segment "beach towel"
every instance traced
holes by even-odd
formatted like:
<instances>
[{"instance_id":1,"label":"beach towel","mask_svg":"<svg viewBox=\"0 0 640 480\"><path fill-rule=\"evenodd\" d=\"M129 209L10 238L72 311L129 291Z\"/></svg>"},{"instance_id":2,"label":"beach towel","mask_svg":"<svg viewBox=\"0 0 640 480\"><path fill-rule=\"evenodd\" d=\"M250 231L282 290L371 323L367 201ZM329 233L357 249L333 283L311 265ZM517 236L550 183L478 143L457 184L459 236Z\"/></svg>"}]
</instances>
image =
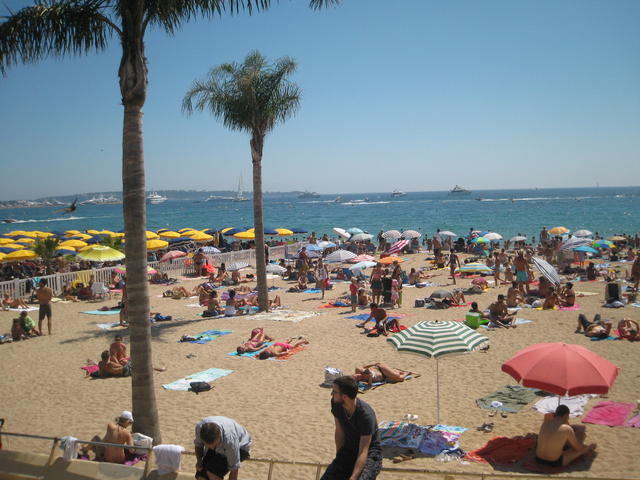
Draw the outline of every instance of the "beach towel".
<instances>
[{"instance_id":1,"label":"beach towel","mask_svg":"<svg viewBox=\"0 0 640 480\"><path fill-rule=\"evenodd\" d=\"M345 318L357 320L364 321L368 319L370 315L368 314L357 314L359 315L354 315L348 316ZM388 319L397 319L406 317L410 315L411 314L403 313L391 313L393 314L388 314Z\"/></svg>"},{"instance_id":2,"label":"beach towel","mask_svg":"<svg viewBox=\"0 0 640 480\"><path fill-rule=\"evenodd\" d=\"M208 330L193 337L193 340L185 340L181 339L179 342L193 343L200 344L204 344L208 343L213 340L222 336L227 335L234 332L227 330Z\"/></svg>"},{"instance_id":3,"label":"beach towel","mask_svg":"<svg viewBox=\"0 0 640 480\"><path fill-rule=\"evenodd\" d=\"M358 382L358 389L359 393L366 393L366 392L377 388L384 385L391 384L396 384L404 382L389 382L385 380L381 382L373 382L371 386L364 382ZM411 380L411 379L420 377L422 375L415 373L411 372L404 380L405 381Z\"/></svg>"},{"instance_id":4,"label":"beach towel","mask_svg":"<svg viewBox=\"0 0 640 480\"><path fill-rule=\"evenodd\" d=\"M190 304L186 304L185 307L196 308L204 308L204 306L203 306L198 303L194 303Z\"/></svg>"},{"instance_id":5,"label":"beach towel","mask_svg":"<svg viewBox=\"0 0 640 480\"><path fill-rule=\"evenodd\" d=\"M627 403L608 401L602 401L592 408L582 420L583 423L587 423L611 426L623 426L626 419L636 406L634 403Z\"/></svg>"},{"instance_id":6,"label":"beach towel","mask_svg":"<svg viewBox=\"0 0 640 480\"><path fill-rule=\"evenodd\" d=\"M640 308L640 302L635 302L637 303L633 303L631 304L632 306Z\"/></svg>"},{"instance_id":7,"label":"beach towel","mask_svg":"<svg viewBox=\"0 0 640 480\"><path fill-rule=\"evenodd\" d=\"M16 312L27 311L34 311L39 310L39 307L28 306L27 308L11 308L8 310Z\"/></svg>"},{"instance_id":8,"label":"beach towel","mask_svg":"<svg viewBox=\"0 0 640 480\"><path fill-rule=\"evenodd\" d=\"M500 436L492 438L481 448L468 452L464 458L473 461L492 464L510 464L515 463L523 459L531 449L535 447L537 439L537 435L531 433L525 436L507 437Z\"/></svg>"},{"instance_id":9,"label":"beach towel","mask_svg":"<svg viewBox=\"0 0 640 480\"><path fill-rule=\"evenodd\" d=\"M93 310L89 311L85 311L81 312L80 313L92 315L112 315L119 314L121 310Z\"/></svg>"},{"instance_id":10,"label":"beach towel","mask_svg":"<svg viewBox=\"0 0 640 480\"><path fill-rule=\"evenodd\" d=\"M321 290L319 289L314 288L310 288L308 289L303 291L303 293L321 293Z\"/></svg>"},{"instance_id":11,"label":"beach towel","mask_svg":"<svg viewBox=\"0 0 640 480\"><path fill-rule=\"evenodd\" d=\"M585 406L589 400L596 395L585 394L583 395L570 396L564 397L560 397L560 402L558 402L559 397L556 395L549 396L541 399L533 405L533 409L545 414L550 413L554 413L559 403L567 406L570 411L570 417L575 417L583 415Z\"/></svg>"},{"instance_id":12,"label":"beach towel","mask_svg":"<svg viewBox=\"0 0 640 480\"><path fill-rule=\"evenodd\" d=\"M201 381L206 382L210 382L233 373L233 370L228 370L213 368L193 374L170 383L162 385L163 388L167 390L182 391L189 391L191 381L192 382Z\"/></svg>"},{"instance_id":13,"label":"beach towel","mask_svg":"<svg viewBox=\"0 0 640 480\"><path fill-rule=\"evenodd\" d=\"M159 475L177 472L180 470L181 460L181 454L185 451L184 446L167 444L165 445L158 445L153 448L153 452L156 459L157 470Z\"/></svg>"},{"instance_id":14,"label":"beach towel","mask_svg":"<svg viewBox=\"0 0 640 480\"><path fill-rule=\"evenodd\" d=\"M637 414L625 422L625 427L640 428L640 414Z\"/></svg>"},{"instance_id":15,"label":"beach towel","mask_svg":"<svg viewBox=\"0 0 640 480\"><path fill-rule=\"evenodd\" d=\"M522 318L515 318L511 324L514 325L522 325L535 322L532 320L530 320ZM483 324L479 326L486 329L490 328L489 324ZM465 318L460 321L465 321Z\"/></svg>"},{"instance_id":16,"label":"beach towel","mask_svg":"<svg viewBox=\"0 0 640 480\"><path fill-rule=\"evenodd\" d=\"M300 346L293 348L288 351L283 355L278 357L271 357L267 360L280 361L285 361L291 358L292 356L301 351L304 350L305 346L304 345L300 345Z\"/></svg>"},{"instance_id":17,"label":"beach towel","mask_svg":"<svg viewBox=\"0 0 640 480\"><path fill-rule=\"evenodd\" d=\"M79 367L83 370L89 375L100 370L98 365L86 365L88 366Z\"/></svg>"},{"instance_id":18,"label":"beach towel","mask_svg":"<svg viewBox=\"0 0 640 480\"><path fill-rule=\"evenodd\" d=\"M575 292L578 297L590 296L594 296L599 294L594 292L577 291Z\"/></svg>"},{"instance_id":19,"label":"beach towel","mask_svg":"<svg viewBox=\"0 0 640 480\"><path fill-rule=\"evenodd\" d=\"M318 312L297 311L295 310L281 309L276 311L256 313L247 317L247 318L260 321L268 320L269 321L282 321L296 323L315 316L322 315Z\"/></svg>"},{"instance_id":20,"label":"beach towel","mask_svg":"<svg viewBox=\"0 0 640 480\"><path fill-rule=\"evenodd\" d=\"M121 326L119 322L110 322L108 323L97 323L96 326L100 329L104 330L108 330L112 329L116 327L120 327ZM122 327L125 328L127 327Z\"/></svg>"},{"instance_id":21,"label":"beach towel","mask_svg":"<svg viewBox=\"0 0 640 480\"><path fill-rule=\"evenodd\" d=\"M318 308L322 309L327 308L341 308L350 307L351 305L352 304L346 302L340 301L336 301L334 302L330 302L319 306Z\"/></svg>"},{"instance_id":22,"label":"beach towel","mask_svg":"<svg viewBox=\"0 0 640 480\"><path fill-rule=\"evenodd\" d=\"M458 441L462 433L468 429L462 427L442 425L430 426L425 426L399 421L383 421L378 424L380 438L380 442L383 447L409 448L428 455L436 455L445 451L453 450L459 447Z\"/></svg>"},{"instance_id":23,"label":"beach towel","mask_svg":"<svg viewBox=\"0 0 640 480\"><path fill-rule=\"evenodd\" d=\"M577 311L581 309L580 305L576 303L572 306L563 306L559 307L559 310L562 311Z\"/></svg>"},{"instance_id":24,"label":"beach towel","mask_svg":"<svg viewBox=\"0 0 640 480\"><path fill-rule=\"evenodd\" d=\"M611 340L621 340L621 338L614 336L609 336L605 338L599 337L590 337L591 342L592 341Z\"/></svg>"},{"instance_id":25,"label":"beach towel","mask_svg":"<svg viewBox=\"0 0 640 480\"><path fill-rule=\"evenodd\" d=\"M501 389L486 396L476 400L477 406L484 409L495 410L511 413L516 413L536 398L536 392L539 390L516 385L507 385ZM500 404L497 408L494 402L499 402Z\"/></svg>"},{"instance_id":26,"label":"beach towel","mask_svg":"<svg viewBox=\"0 0 640 480\"><path fill-rule=\"evenodd\" d=\"M248 352L240 354L236 351L231 352L226 355L230 356L234 356L243 357L254 358L265 348L272 345L275 342L266 342L261 349L253 352Z\"/></svg>"}]
</instances>

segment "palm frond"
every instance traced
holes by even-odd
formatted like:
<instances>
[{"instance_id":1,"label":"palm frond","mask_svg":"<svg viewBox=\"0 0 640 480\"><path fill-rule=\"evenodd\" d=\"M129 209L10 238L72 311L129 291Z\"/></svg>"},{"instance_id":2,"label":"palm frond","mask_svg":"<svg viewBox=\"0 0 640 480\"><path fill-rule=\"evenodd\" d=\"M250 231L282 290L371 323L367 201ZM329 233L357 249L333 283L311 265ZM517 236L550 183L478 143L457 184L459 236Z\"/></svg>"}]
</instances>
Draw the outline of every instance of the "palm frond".
<instances>
[{"instance_id":1,"label":"palm frond","mask_svg":"<svg viewBox=\"0 0 640 480\"><path fill-rule=\"evenodd\" d=\"M45 0L30 7L24 8L6 17L0 25L0 70L20 62L29 63L51 56L59 56L70 53L78 55L94 51L101 51L106 48L108 39L115 33L119 33L116 25L110 21L106 14L111 6L110 0Z\"/></svg>"}]
</instances>

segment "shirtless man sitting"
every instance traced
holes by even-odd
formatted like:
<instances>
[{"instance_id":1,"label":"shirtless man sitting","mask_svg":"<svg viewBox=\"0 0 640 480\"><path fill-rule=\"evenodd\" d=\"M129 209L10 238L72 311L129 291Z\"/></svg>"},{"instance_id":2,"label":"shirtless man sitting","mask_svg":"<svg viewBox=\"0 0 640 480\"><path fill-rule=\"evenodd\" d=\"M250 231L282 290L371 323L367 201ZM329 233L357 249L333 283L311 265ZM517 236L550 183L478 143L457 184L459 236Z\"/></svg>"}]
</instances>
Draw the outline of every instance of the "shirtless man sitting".
<instances>
[{"instance_id":1,"label":"shirtless man sitting","mask_svg":"<svg viewBox=\"0 0 640 480\"><path fill-rule=\"evenodd\" d=\"M127 364L128 361L127 356L127 349L126 345L123 341L122 335L118 334L114 337L114 342L110 345L109 354L119 363L123 366Z\"/></svg>"},{"instance_id":2,"label":"shirtless man sitting","mask_svg":"<svg viewBox=\"0 0 640 480\"><path fill-rule=\"evenodd\" d=\"M584 329L584 335L588 337L604 338L608 338L612 326L612 322L601 321L600 315L596 314L593 322L589 322L587 318L584 314L579 314L577 328L575 333L581 333Z\"/></svg>"},{"instance_id":3,"label":"shirtless man sitting","mask_svg":"<svg viewBox=\"0 0 640 480\"><path fill-rule=\"evenodd\" d=\"M537 445L535 455L535 459L538 464L554 467L559 467L568 465L578 458L596 449L596 444L586 445L583 443L586 436L583 426L571 426L569 423L569 417L570 409L565 405L559 405L557 408L553 417L544 421L539 431Z\"/></svg>"},{"instance_id":4,"label":"shirtless man sitting","mask_svg":"<svg viewBox=\"0 0 640 480\"><path fill-rule=\"evenodd\" d=\"M571 282L567 282L567 284L562 289L559 296L561 305L566 307L570 307L575 305L575 301L576 295L573 289L573 285Z\"/></svg>"},{"instance_id":5,"label":"shirtless man sitting","mask_svg":"<svg viewBox=\"0 0 640 480\"><path fill-rule=\"evenodd\" d=\"M246 353L253 352L260 350L264 347L266 343L274 340L273 338L265 334L263 328L254 328L251 333L250 339L242 344L237 348L237 353L240 354Z\"/></svg>"},{"instance_id":6,"label":"shirtless man sitting","mask_svg":"<svg viewBox=\"0 0 640 480\"><path fill-rule=\"evenodd\" d=\"M95 436L91 441L128 445L133 445L133 439L131 433L128 429L133 423L132 413L128 411L124 411L115 419L115 423L108 423L106 433L104 437ZM126 459L125 448L119 447L108 447L98 446L94 448L96 455L96 460L122 464Z\"/></svg>"},{"instance_id":7,"label":"shirtless man sitting","mask_svg":"<svg viewBox=\"0 0 640 480\"><path fill-rule=\"evenodd\" d=\"M277 342L263 350L259 355L258 358L262 360L267 359L273 357L280 357L286 355L290 350L299 346L309 344L309 341L302 337L294 337L289 339L285 342Z\"/></svg>"},{"instance_id":8,"label":"shirtless man sitting","mask_svg":"<svg viewBox=\"0 0 640 480\"><path fill-rule=\"evenodd\" d=\"M516 328L516 325L511 325L512 320L514 319L514 315L508 313L507 306L505 302L505 296L501 294L497 296L497 301L493 303L489 306L489 317L492 322L496 324L496 326L508 328L509 327Z\"/></svg>"},{"instance_id":9,"label":"shirtless man sitting","mask_svg":"<svg viewBox=\"0 0 640 480\"><path fill-rule=\"evenodd\" d=\"M511 285L512 285L508 290L506 303L507 307L511 308L516 307L524 302L525 300L518 286L517 282L513 281Z\"/></svg>"},{"instance_id":10,"label":"shirtless man sitting","mask_svg":"<svg viewBox=\"0 0 640 480\"><path fill-rule=\"evenodd\" d=\"M550 287L543 303L542 308L544 310L553 310L559 302L559 299L554 287Z\"/></svg>"},{"instance_id":11,"label":"shirtless man sitting","mask_svg":"<svg viewBox=\"0 0 640 480\"><path fill-rule=\"evenodd\" d=\"M396 383L404 381L411 373L411 372L401 370L390 367L383 363L375 363L373 364L360 367L356 367L354 377L357 382L362 382L366 383L370 386L375 382L381 382L385 381L391 383Z\"/></svg>"}]
</instances>

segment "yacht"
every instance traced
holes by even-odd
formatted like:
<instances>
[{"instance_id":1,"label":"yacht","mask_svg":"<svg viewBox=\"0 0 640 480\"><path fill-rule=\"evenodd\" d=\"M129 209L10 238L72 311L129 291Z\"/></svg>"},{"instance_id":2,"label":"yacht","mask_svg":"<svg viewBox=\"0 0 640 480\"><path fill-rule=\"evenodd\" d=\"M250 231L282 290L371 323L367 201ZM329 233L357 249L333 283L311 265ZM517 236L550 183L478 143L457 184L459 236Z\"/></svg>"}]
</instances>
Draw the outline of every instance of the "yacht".
<instances>
[{"instance_id":1,"label":"yacht","mask_svg":"<svg viewBox=\"0 0 640 480\"><path fill-rule=\"evenodd\" d=\"M468 195L472 193L471 191L464 188L458 185L455 185L455 187L449 191L449 195Z\"/></svg>"},{"instance_id":2,"label":"yacht","mask_svg":"<svg viewBox=\"0 0 640 480\"><path fill-rule=\"evenodd\" d=\"M231 199L233 200L231 201L238 202L244 202L249 200L249 198L244 195L243 188L242 174L240 174L238 185L238 190L235 197Z\"/></svg>"},{"instance_id":3,"label":"yacht","mask_svg":"<svg viewBox=\"0 0 640 480\"><path fill-rule=\"evenodd\" d=\"M303 192L299 193L298 198L303 199L314 198L318 198L321 196L316 192L311 192L307 190L306 190Z\"/></svg>"},{"instance_id":4,"label":"yacht","mask_svg":"<svg viewBox=\"0 0 640 480\"><path fill-rule=\"evenodd\" d=\"M391 194L392 197L402 197L406 195L407 195L406 192L396 189Z\"/></svg>"},{"instance_id":5,"label":"yacht","mask_svg":"<svg viewBox=\"0 0 640 480\"><path fill-rule=\"evenodd\" d=\"M99 195L99 196L80 202L80 204L85 205L100 205L119 204L123 202L114 196L110 196L106 197L103 195Z\"/></svg>"},{"instance_id":6,"label":"yacht","mask_svg":"<svg viewBox=\"0 0 640 480\"><path fill-rule=\"evenodd\" d=\"M159 194L156 192L152 192L146 197L148 202L151 204L159 204L164 202L168 200L168 198Z\"/></svg>"}]
</instances>

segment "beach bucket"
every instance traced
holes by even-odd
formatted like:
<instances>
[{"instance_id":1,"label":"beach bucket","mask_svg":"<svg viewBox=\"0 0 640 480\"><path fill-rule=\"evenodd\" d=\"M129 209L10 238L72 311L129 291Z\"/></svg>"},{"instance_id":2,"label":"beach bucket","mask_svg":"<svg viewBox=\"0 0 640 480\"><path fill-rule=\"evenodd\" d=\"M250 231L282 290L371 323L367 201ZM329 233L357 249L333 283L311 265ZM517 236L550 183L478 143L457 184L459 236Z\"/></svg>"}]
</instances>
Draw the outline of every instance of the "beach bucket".
<instances>
[{"instance_id":1,"label":"beach bucket","mask_svg":"<svg viewBox=\"0 0 640 480\"><path fill-rule=\"evenodd\" d=\"M471 328L476 329L481 325L488 323L486 319L482 319L480 313L470 312L465 315L465 325Z\"/></svg>"}]
</instances>

